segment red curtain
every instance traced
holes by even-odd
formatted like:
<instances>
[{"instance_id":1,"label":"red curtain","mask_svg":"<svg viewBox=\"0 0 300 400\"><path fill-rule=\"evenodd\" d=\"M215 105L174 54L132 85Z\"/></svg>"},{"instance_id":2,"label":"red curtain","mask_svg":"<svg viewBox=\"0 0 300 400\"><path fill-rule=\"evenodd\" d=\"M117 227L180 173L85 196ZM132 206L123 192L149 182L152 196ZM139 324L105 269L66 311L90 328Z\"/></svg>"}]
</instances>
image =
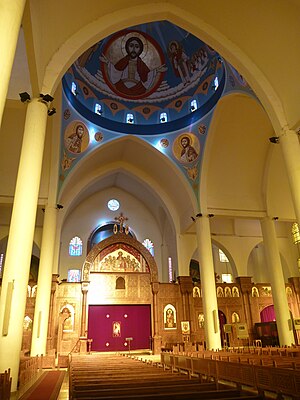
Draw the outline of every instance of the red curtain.
<instances>
[{"instance_id":1,"label":"red curtain","mask_svg":"<svg viewBox=\"0 0 300 400\"><path fill-rule=\"evenodd\" d=\"M93 339L92 346L92 351L129 351L129 345L131 350L142 349L149 349L151 345L151 305L90 305L88 313L88 338ZM133 340L125 340L131 338Z\"/></svg>"}]
</instances>

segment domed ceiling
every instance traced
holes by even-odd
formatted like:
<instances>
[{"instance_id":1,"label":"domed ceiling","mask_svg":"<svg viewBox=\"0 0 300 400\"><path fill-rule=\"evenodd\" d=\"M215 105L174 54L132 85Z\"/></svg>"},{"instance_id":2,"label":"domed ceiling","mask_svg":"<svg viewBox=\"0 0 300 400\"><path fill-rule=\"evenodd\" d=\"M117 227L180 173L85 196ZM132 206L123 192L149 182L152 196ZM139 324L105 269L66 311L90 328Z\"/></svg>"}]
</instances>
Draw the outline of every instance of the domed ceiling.
<instances>
[{"instance_id":1,"label":"domed ceiling","mask_svg":"<svg viewBox=\"0 0 300 400\"><path fill-rule=\"evenodd\" d=\"M73 168L88 155L101 150L102 146L121 137L138 136L140 140L153 147L174 163L186 179L198 199L202 160L210 125L219 99L231 93L242 93L257 98L248 84L236 70L214 50L193 35L167 21L159 21L131 27L115 33L97 43L82 54L70 67L63 78L62 123L61 139L60 188L62 188L68 175Z\"/></svg>"},{"instance_id":2,"label":"domed ceiling","mask_svg":"<svg viewBox=\"0 0 300 400\"><path fill-rule=\"evenodd\" d=\"M80 114L96 124L118 132L135 133L143 125L143 133L165 132L185 126L209 112L213 108L223 92L225 80L225 69L220 56L215 51L193 35L167 21L161 21L135 26L118 32L95 44L77 59L63 79L64 89L74 107Z\"/></svg>"}]
</instances>

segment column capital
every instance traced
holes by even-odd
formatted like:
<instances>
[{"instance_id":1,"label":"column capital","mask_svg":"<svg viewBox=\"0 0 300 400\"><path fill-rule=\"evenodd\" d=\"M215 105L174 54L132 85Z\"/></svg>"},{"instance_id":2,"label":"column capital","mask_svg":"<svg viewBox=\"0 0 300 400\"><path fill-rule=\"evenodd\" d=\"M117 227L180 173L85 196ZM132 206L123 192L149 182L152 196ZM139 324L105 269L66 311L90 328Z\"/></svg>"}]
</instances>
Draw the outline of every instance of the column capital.
<instances>
[{"instance_id":1,"label":"column capital","mask_svg":"<svg viewBox=\"0 0 300 400\"><path fill-rule=\"evenodd\" d=\"M89 288L89 282L82 282L81 286L81 290L83 294L88 292Z\"/></svg>"},{"instance_id":2,"label":"column capital","mask_svg":"<svg viewBox=\"0 0 300 400\"><path fill-rule=\"evenodd\" d=\"M159 282L152 282L152 292L153 294L157 294L159 290Z\"/></svg>"},{"instance_id":3,"label":"column capital","mask_svg":"<svg viewBox=\"0 0 300 400\"><path fill-rule=\"evenodd\" d=\"M186 293L191 294L193 291L193 286L194 286L192 281L192 277L190 276L180 276L179 275L178 280L180 287L180 289L182 294Z\"/></svg>"},{"instance_id":4,"label":"column capital","mask_svg":"<svg viewBox=\"0 0 300 400\"><path fill-rule=\"evenodd\" d=\"M286 126L282 128L278 136L281 137L283 137L287 135L297 135L298 137L298 134L296 130L291 129L287 126Z\"/></svg>"}]
</instances>

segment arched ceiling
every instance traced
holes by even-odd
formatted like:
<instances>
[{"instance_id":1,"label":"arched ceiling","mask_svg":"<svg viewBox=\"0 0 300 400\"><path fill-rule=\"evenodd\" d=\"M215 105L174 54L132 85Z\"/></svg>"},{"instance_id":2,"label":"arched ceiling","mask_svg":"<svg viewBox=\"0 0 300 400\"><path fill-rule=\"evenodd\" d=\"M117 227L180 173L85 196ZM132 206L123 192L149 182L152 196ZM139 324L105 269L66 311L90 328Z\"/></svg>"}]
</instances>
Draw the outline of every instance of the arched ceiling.
<instances>
[{"instance_id":1,"label":"arched ceiling","mask_svg":"<svg viewBox=\"0 0 300 400\"><path fill-rule=\"evenodd\" d=\"M29 58L22 62L29 65L30 84L34 92L53 93L63 75L82 53L96 43L122 29L151 21L168 20L194 35L215 49L223 57L234 65L247 80L260 99L276 131L286 124L292 128L298 127L300 121L298 105L298 66L300 62L299 43L295 38L300 36L300 27L298 22L299 2L290 0L279 0L272 4L271 12L267 2L246 2L242 5L236 0L225 2L219 0L213 3L201 1L196 2L188 0L184 3L174 0L166 2L156 1L132 0L129 5L120 0L99 5L99 0L78 1L53 3L43 0L27 0L23 23L25 41ZM273 136L271 124L263 118L263 111L257 113L251 106L248 118L248 112L238 113L239 102L231 101L232 109L226 105L219 104L214 115L216 125L212 127L210 134L214 139L214 148L209 151L209 171L207 175L209 199L209 206L217 208L237 204L237 198L229 194L230 188L252 209L262 209L265 205L264 195L266 187L266 181L262 167L267 165L269 156L267 145L269 136ZM18 93L29 87L25 81L13 73L10 89L10 98L18 98ZM266 128L264 139L256 137L255 122L256 117ZM243 118L239 127L232 127L223 112ZM253 173L258 183L243 181L241 170ZM225 186L225 202L220 206L221 199L217 202L218 188ZM278 189L273 179L268 187L274 194ZM229 157L234 160L237 168L233 170L227 163ZM246 151L250 148L255 152L255 164ZM251 201L247 196L250 186L254 191L254 197ZM182 215L194 205L190 202L183 210ZM185 206L182 198L174 208ZM177 189L164 179L168 189ZM237 156L239 143L241 153L246 156ZM240 186L232 178L235 173ZM211 179L214 173L223 176ZM239 135L240 132L247 132L246 137ZM218 153L222 162L217 164ZM242 109L247 110L242 101ZM101 151L101 157L105 158L105 154ZM236 145L229 146L232 140ZM263 195L258 195L261 188ZM25 58L24 47L21 46ZM283 74L283 61L285 66Z\"/></svg>"},{"instance_id":2,"label":"arched ceiling","mask_svg":"<svg viewBox=\"0 0 300 400\"><path fill-rule=\"evenodd\" d=\"M207 206L211 209L218 210L221 214L227 210L243 210L250 213L266 212L266 171L268 171L268 153L270 149L269 137L272 136L272 127L261 105L249 97L239 94L234 94L222 98L217 107L209 136L205 162L202 169L202 184L206 181Z\"/></svg>"},{"instance_id":3,"label":"arched ceiling","mask_svg":"<svg viewBox=\"0 0 300 400\"><path fill-rule=\"evenodd\" d=\"M179 174L169 160L161 155L159 151L153 151L153 148L143 141L133 136L126 136L100 147L79 163L63 184L59 201L65 206L66 210L74 208L81 201L95 192L103 190L107 187L116 186L130 193L146 205L159 222L162 215L161 208L172 219L178 231L185 231L191 224L190 214L196 210L195 200L192 192L184 177Z\"/></svg>"},{"instance_id":4,"label":"arched ceiling","mask_svg":"<svg viewBox=\"0 0 300 400\"><path fill-rule=\"evenodd\" d=\"M291 0L278 0L270 6L270 2L244 2L242 6L238 0L227 2L219 0L213 3L202 0L196 2L188 0L183 4L180 0L173 0L166 2L158 1L132 0L129 5L120 0L100 5L97 0L88 0L84 4L80 1L53 3L45 0L35 1L27 1L23 24L28 42L27 47L35 49L35 53L30 55L29 61L32 77L36 76L38 87L42 93L53 92L67 68L87 49L96 42L117 31L144 22L166 19L195 35L215 49L242 73L263 103L276 129L288 124L291 128L299 125L299 114L297 106L298 90L296 85L300 60L299 43L295 38L300 36L300 29L298 21L299 3ZM289 73L282 74L282 54Z\"/></svg>"}]
</instances>

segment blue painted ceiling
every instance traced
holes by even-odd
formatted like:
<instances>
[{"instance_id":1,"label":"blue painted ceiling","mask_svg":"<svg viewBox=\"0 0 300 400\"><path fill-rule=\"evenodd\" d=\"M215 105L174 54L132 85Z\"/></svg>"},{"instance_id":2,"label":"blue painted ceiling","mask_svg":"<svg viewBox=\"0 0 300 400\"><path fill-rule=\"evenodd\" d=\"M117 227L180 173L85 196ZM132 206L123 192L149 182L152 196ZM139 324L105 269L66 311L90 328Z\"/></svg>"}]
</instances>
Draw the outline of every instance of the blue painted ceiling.
<instances>
[{"instance_id":1,"label":"blue painted ceiling","mask_svg":"<svg viewBox=\"0 0 300 400\"><path fill-rule=\"evenodd\" d=\"M142 130L143 134L156 134L178 130L200 119L213 109L223 92L225 85L225 71L224 62L218 53L190 33L167 21L158 21L132 27L115 33L97 43L80 56L69 69L63 79L63 87L66 95L73 106L84 118L101 127L119 132L136 134ZM134 124L128 123L128 114L132 114ZM100 113L95 113L96 103L101 108Z\"/></svg>"}]
</instances>

